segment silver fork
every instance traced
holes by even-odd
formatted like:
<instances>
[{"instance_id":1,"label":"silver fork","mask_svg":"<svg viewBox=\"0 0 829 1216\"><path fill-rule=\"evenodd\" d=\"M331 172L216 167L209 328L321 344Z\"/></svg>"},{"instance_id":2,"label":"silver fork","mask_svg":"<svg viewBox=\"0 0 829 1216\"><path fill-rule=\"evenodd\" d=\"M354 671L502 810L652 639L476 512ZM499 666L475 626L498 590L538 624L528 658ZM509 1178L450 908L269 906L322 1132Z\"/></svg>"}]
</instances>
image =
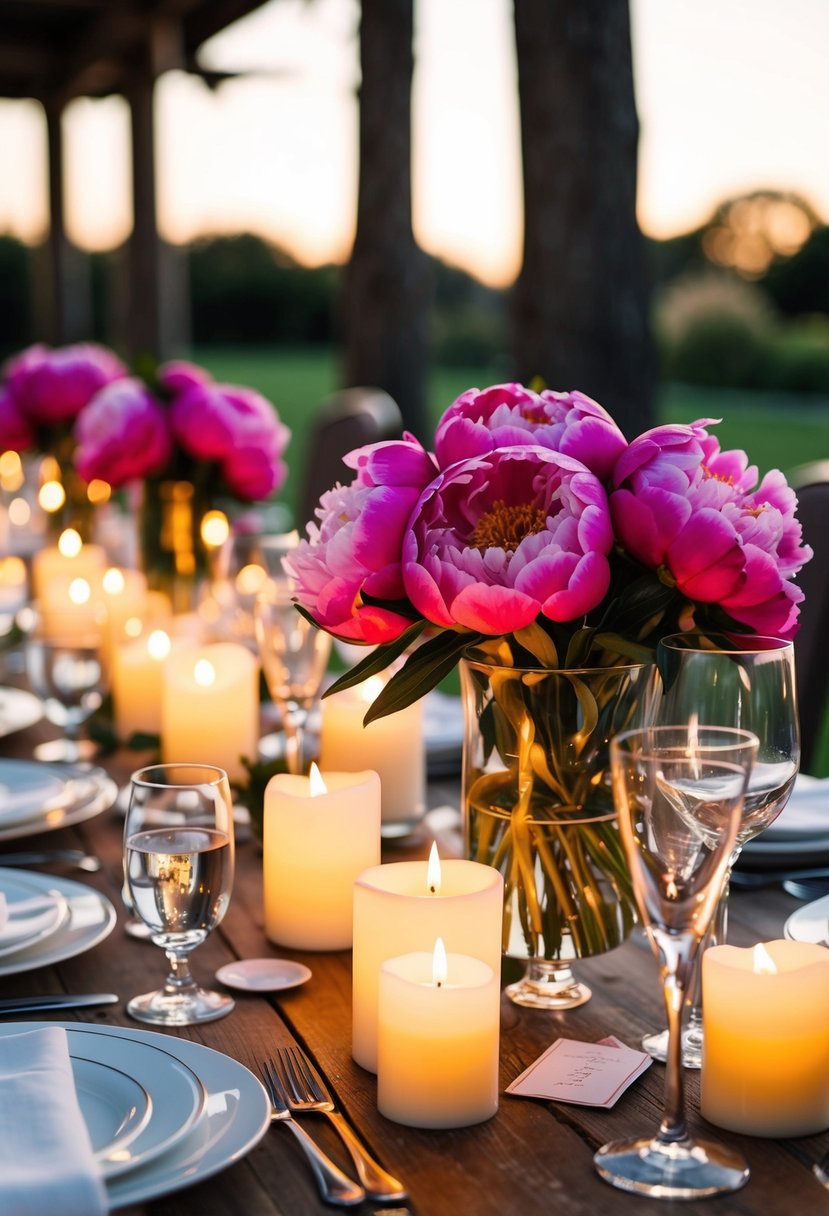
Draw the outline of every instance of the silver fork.
<instances>
[{"instance_id":1,"label":"silver fork","mask_svg":"<svg viewBox=\"0 0 829 1216\"><path fill-rule=\"evenodd\" d=\"M267 1058L260 1067L271 1104L273 1120L283 1122L294 1133L308 1160L324 1202L345 1206L360 1204L366 1197L364 1189L347 1176L317 1145L301 1126L293 1120L289 1108L288 1097L282 1086L273 1061Z\"/></svg>"},{"instance_id":2,"label":"silver fork","mask_svg":"<svg viewBox=\"0 0 829 1216\"><path fill-rule=\"evenodd\" d=\"M359 1178L369 1198L381 1200L398 1200L407 1198L407 1192L402 1183L386 1171L371 1155L355 1134L351 1127L337 1107L324 1081L304 1052L298 1047L277 1048L275 1062L290 1109L295 1112L314 1111L325 1114L337 1130L354 1163Z\"/></svg>"}]
</instances>

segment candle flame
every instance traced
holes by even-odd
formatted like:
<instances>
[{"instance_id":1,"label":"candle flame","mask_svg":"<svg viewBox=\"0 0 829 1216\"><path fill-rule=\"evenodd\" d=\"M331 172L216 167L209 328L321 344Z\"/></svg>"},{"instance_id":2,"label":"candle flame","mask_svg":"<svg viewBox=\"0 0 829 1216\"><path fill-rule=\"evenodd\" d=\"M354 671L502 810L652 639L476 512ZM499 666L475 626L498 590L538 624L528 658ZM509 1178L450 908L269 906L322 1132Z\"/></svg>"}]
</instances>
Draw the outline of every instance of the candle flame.
<instances>
[{"instance_id":1,"label":"candle flame","mask_svg":"<svg viewBox=\"0 0 829 1216\"><path fill-rule=\"evenodd\" d=\"M203 687L208 687L215 683L216 677L216 673L212 664L206 659L201 659L197 661L194 670L194 679L196 683Z\"/></svg>"},{"instance_id":2,"label":"candle flame","mask_svg":"<svg viewBox=\"0 0 829 1216\"><path fill-rule=\"evenodd\" d=\"M235 577L236 591L243 596L255 596L262 590L267 579L266 571L262 567L255 564L249 564L241 568Z\"/></svg>"},{"instance_id":3,"label":"candle flame","mask_svg":"<svg viewBox=\"0 0 829 1216\"><path fill-rule=\"evenodd\" d=\"M326 794L328 790L316 762L312 762L310 767L309 778L309 784L310 796L314 797Z\"/></svg>"},{"instance_id":4,"label":"candle flame","mask_svg":"<svg viewBox=\"0 0 829 1216\"><path fill-rule=\"evenodd\" d=\"M124 592L126 585L126 580L122 571L116 567L110 567L105 573L103 577L102 584L103 589L106 594L114 596L120 595Z\"/></svg>"},{"instance_id":5,"label":"candle flame","mask_svg":"<svg viewBox=\"0 0 829 1216\"><path fill-rule=\"evenodd\" d=\"M60 481L48 480L42 484L38 492L38 503L43 510L50 513L58 512L66 501L66 494L63 486Z\"/></svg>"},{"instance_id":6,"label":"candle flame","mask_svg":"<svg viewBox=\"0 0 829 1216\"><path fill-rule=\"evenodd\" d=\"M219 548L225 543L230 534L229 521L224 512L217 510L211 510L206 513L201 520L200 531L201 539L208 548Z\"/></svg>"},{"instance_id":7,"label":"candle flame","mask_svg":"<svg viewBox=\"0 0 829 1216\"><path fill-rule=\"evenodd\" d=\"M79 533L74 528L67 528L61 535L58 541L58 548L60 553L66 557L77 557L80 553L82 546L82 541Z\"/></svg>"},{"instance_id":8,"label":"candle flame","mask_svg":"<svg viewBox=\"0 0 829 1216\"><path fill-rule=\"evenodd\" d=\"M137 617L130 617L124 622L123 631L126 636L133 639L138 638L143 631L143 625L141 619Z\"/></svg>"},{"instance_id":9,"label":"candle flame","mask_svg":"<svg viewBox=\"0 0 829 1216\"><path fill-rule=\"evenodd\" d=\"M147 639L147 652L149 657L157 661L161 661L167 657L170 653L172 644L169 636L164 630L153 630L149 635Z\"/></svg>"},{"instance_id":10,"label":"candle flame","mask_svg":"<svg viewBox=\"0 0 829 1216\"><path fill-rule=\"evenodd\" d=\"M756 974L777 974L778 969L768 951L762 943L755 944L753 952L753 972Z\"/></svg>"},{"instance_id":11,"label":"candle flame","mask_svg":"<svg viewBox=\"0 0 829 1216\"><path fill-rule=\"evenodd\" d=\"M432 976L434 985L439 987L447 981L448 969L447 957L445 947L442 939L439 936L436 940L433 954L432 967Z\"/></svg>"},{"instance_id":12,"label":"candle flame","mask_svg":"<svg viewBox=\"0 0 829 1216\"><path fill-rule=\"evenodd\" d=\"M385 686L385 682L380 675L376 675L367 679L360 687L360 694L365 702L371 704L380 694Z\"/></svg>"},{"instance_id":13,"label":"candle flame","mask_svg":"<svg viewBox=\"0 0 829 1216\"><path fill-rule=\"evenodd\" d=\"M76 578L69 584L68 594L70 601L75 605L83 605L89 602L91 597L91 587L87 580L82 578Z\"/></svg>"},{"instance_id":14,"label":"candle flame","mask_svg":"<svg viewBox=\"0 0 829 1216\"><path fill-rule=\"evenodd\" d=\"M442 878L441 867L436 842L433 840L429 856L427 868L427 885L428 889L431 894L437 894L440 890Z\"/></svg>"}]
</instances>

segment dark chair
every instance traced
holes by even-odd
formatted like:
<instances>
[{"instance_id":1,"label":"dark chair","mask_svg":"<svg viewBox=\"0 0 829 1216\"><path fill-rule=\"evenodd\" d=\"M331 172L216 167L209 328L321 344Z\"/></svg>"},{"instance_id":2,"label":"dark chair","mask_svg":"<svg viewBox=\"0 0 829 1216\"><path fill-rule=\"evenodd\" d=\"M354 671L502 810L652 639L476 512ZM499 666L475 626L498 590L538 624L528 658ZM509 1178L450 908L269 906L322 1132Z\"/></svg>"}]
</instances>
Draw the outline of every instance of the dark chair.
<instances>
[{"instance_id":1,"label":"dark chair","mask_svg":"<svg viewBox=\"0 0 829 1216\"><path fill-rule=\"evenodd\" d=\"M827 659L827 639L829 635L829 459L800 465L788 474L788 480L797 492L799 504L798 515L802 525L804 542L814 549L814 558L804 566L796 580L806 596L801 607L800 628L795 640L795 657L801 725L801 770L811 772L829 690L829 663Z\"/></svg>"},{"instance_id":2,"label":"dark chair","mask_svg":"<svg viewBox=\"0 0 829 1216\"><path fill-rule=\"evenodd\" d=\"M307 522L314 518L314 510L322 493L339 482L346 484L353 480L354 472L342 463L342 457L352 450L367 444L401 437L403 429L402 415L395 401L383 390L370 387L354 387L339 392L323 403L312 422L308 437L304 474L298 492L296 523L300 533L304 533Z\"/></svg>"}]
</instances>

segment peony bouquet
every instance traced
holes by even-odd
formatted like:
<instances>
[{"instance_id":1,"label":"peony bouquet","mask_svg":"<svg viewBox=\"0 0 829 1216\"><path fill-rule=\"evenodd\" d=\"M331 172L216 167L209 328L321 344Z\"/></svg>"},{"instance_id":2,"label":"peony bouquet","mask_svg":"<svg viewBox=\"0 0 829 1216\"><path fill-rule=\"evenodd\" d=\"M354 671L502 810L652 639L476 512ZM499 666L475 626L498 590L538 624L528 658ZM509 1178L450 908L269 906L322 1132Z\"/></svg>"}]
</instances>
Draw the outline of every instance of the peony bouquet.
<instances>
[{"instance_id":1,"label":"peony bouquet","mask_svg":"<svg viewBox=\"0 0 829 1216\"><path fill-rule=\"evenodd\" d=\"M609 948L623 939L634 919L632 893L616 829L607 770L609 738L654 712L653 656L659 637L685 630L794 635L802 593L792 579L812 553L802 542L794 493L777 470L761 479L742 451L721 451L709 420L653 428L629 443L605 409L580 392L535 391L513 383L464 392L440 418L431 452L410 436L353 451L345 460L354 480L324 493L306 538L286 562L295 581L298 607L320 627L342 639L374 645L375 649L329 691L362 681L410 653L366 713L366 722L404 707L434 687L460 660L467 712L464 788L468 855L500 868L505 880L504 951L549 963Z\"/></svg>"}]
</instances>

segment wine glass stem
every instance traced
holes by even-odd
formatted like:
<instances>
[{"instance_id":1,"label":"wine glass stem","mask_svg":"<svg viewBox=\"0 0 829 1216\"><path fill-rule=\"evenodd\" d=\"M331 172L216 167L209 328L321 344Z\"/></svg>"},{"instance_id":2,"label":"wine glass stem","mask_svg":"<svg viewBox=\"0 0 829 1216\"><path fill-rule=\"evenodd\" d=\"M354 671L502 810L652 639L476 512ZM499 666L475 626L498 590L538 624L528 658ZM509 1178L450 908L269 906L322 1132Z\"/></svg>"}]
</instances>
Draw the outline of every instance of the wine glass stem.
<instances>
[{"instance_id":1,"label":"wine glass stem","mask_svg":"<svg viewBox=\"0 0 829 1216\"><path fill-rule=\"evenodd\" d=\"M169 995L185 995L196 988L195 981L190 970L189 959L189 951L168 948L165 952L170 966L170 970L165 980L165 992Z\"/></svg>"},{"instance_id":2,"label":"wine glass stem","mask_svg":"<svg viewBox=\"0 0 829 1216\"><path fill-rule=\"evenodd\" d=\"M664 1143L673 1143L683 1140L687 1135L684 1102L684 1089L682 1067L681 1023L688 976L693 962L686 957L675 957L670 965L663 965L662 976L669 1038L667 1050L664 1109L658 1137Z\"/></svg>"},{"instance_id":3,"label":"wine glass stem","mask_svg":"<svg viewBox=\"0 0 829 1216\"><path fill-rule=\"evenodd\" d=\"M701 1032L703 1020L701 971L703 951L710 946L726 944L727 930L729 887L731 869L729 865L712 921L699 949L696 954L696 961L693 972L692 987L693 1004L689 1016L689 1029L694 1029Z\"/></svg>"}]
</instances>

